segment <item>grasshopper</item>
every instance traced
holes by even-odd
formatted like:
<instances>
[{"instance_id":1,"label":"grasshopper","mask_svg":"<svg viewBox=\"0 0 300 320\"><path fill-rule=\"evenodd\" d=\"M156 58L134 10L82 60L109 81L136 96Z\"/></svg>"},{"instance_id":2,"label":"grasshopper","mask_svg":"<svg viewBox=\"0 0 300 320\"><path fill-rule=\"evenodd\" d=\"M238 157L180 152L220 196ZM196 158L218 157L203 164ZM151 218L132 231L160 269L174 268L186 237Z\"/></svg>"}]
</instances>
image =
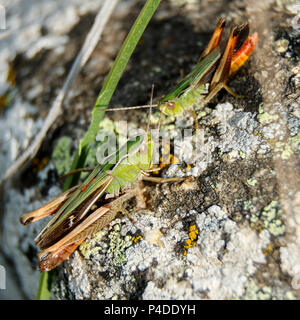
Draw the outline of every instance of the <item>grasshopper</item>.
<instances>
[{"instance_id":1,"label":"grasshopper","mask_svg":"<svg viewBox=\"0 0 300 320\"><path fill-rule=\"evenodd\" d=\"M222 53L219 45L226 22L222 17L218 22L217 26L208 44L201 55L196 66L192 70L178 85L160 100L158 104L151 106L158 107L162 114L169 116L176 116L180 115L186 110L192 114L197 130L198 126L197 117L193 107L196 105L201 108L213 98L221 89L225 89L234 96L239 97L236 93L229 88L226 84L230 76L236 72L248 59L255 47L257 42L258 36L256 32L249 36L249 24L247 23L232 27L230 33L224 52ZM140 106L124 108L118 108L106 109L106 111L113 111L131 109L148 108L149 104L144 106Z\"/></svg>"},{"instance_id":2,"label":"grasshopper","mask_svg":"<svg viewBox=\"0 0 300 320\"><path fill-rule=\"evenodd\" d=\"M127 212L123 207L123 203L131 198L139 195L140 194L133 188L115 199L103 199L100 207L95 210L91 209L92 212L84 219L79 219L78 223L72 223L72 225L66 226L63 228L54 229L50 234L46 235L47 228L45 227L36 238L35 242L42 250L38 255L40 261L39 266L40 271L50 271L59 265L69 257L77 248L82 243L89 237L93 237L97 232L101 230L115 218L118 212ZM84 201L78 211L73 211L69 218L69 222L83 211L79 210L85 205ZM52 207L51 202L37 210L50 209L55 211L55 206ZM66 193L73 193L69 190L62 195L57 197L52 203L55 201L59 203L64 197ZM34 211L26 215L35 215L35 211ZM72 188L74 193L74 188Z\"/></svg>"},{"instance_id":3,"label":"grasshopper","mask_svg":"<svg viewBox=\"0 0 300 320\"><path fill-rule=\"evenodd\" d=\"M90 237L107 225L111 221L112 221L118 212L127 210L122 209L122 203L137 195L137 191L133 189L117 198L113 200L110 198L105 200L105 194L117 195L123 189L138 181L140 177L144 175L145 180L157 182L166 182L180 180L176 178L165 179L146 176L151 171L154 148L153 140L149 137L147 133L128 140L120 149L108 156L97 165L82 183L66 191L50 202L35 211L25 214L20 217L20 222L25 225L32 223L47 216L54 214L54 216L46 225L35 239L35 242L42 251L38 255L40 262L39 267L41 271L50 271L69 257L72 252L88 237ZM99 200L103 202L97 210L93 211L93 205Z\"/></svg>"},{"instance_id":4,"label":"grasshopper","mask_svg":"<svg viewBox=\"0 0 300 320\"><path fill-rule=\"evenodd\" d=\"M115 216L117 212L116 208L129 197L125 195L114 201L104 201L104 204L97 210L90 214L91 209L96 202L103 197L105 193L116 194L124 187L136 181L142 172L146 172L150 167L153 148L151 141L144 141L145 137L138 136L129 140L118 150L107 157L93 169L84 182L66 191L47 204L36 210L20 217L21 223L25 225L55 213L54 217L50 220L35 239L35 243L43 250L39 253L40 265L40 271L49 271L66 259L86 238L102 228L110 222Z\"/></svg>"},{"instance_id":5,"label":"grasshopper","mask_svg":"<svg viewBox=\"0 0 300 320\"><path fill-rule=\"evenodd\" d=\"M225 19L221 18L218 23L216 28L208 44L199 59L198 63L190 73L170 92L158 102L158 107L163 114L170 116L177 116L182 114L184 110L190 110L197 124L195 113L193 108L196 104L204 106L208 102L223 88L233 95L239 96L229 88L226 83L230 76L238 70L247 60L254 49L258 38L256 33L249 37L249 24L247 23L237 26L231 28L230 34L223 54L221 54L219 45L225 25Z\"/></svg>"}]
</instances>

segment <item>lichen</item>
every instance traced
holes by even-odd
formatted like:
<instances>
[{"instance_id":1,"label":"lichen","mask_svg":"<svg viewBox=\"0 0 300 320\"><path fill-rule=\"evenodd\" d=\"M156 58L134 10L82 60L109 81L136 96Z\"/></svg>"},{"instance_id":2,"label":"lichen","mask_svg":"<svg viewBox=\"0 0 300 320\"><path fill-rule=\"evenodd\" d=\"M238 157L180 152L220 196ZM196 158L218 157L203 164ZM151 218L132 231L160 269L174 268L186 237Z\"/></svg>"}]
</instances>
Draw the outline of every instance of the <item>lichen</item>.
<instances>
[{"instance_id":1,"label":"lichen","mask_svg":"<svg viewBox=\"0 0 300 320\"><path fill-rule=\"evenodd\" d=\"M290 291L287 291L285 295L286 299L291 300L296 300L297 299L294 293Z\"/></svg>"},{"instance_id":2,"label":"lichen","mask_svg":"<svg viewBox=\"0 0 300 320\"><path fill-rule=\"evenodd\" d=\"M233 161L240 158L245 159L249 158L254 151L258 148L262 139L261 135L253 134L257 131L258 123L254 118L255 116L249 112L243 112L242 109L236 109L229 103L217 104L215 109L210 112L207 112L199 122L203 121L203 123L209 121L210 125L216 127L217 133L213 130L207 130L199 129L196 134L189 136L184 136L184 139L175 140L176 147L181 151L178 157L181 164L170 165L165 175L166 177L177 176L179 177L192 175L193 176L200 176L212 163L217 155L224 158L224 160ZM176 128L186 128L192 124L183 117L177 117L176 122ZM182 170L187 164L192 167L188 170ZM191 116L189 119L193 120Z\"/></svg>"},{"instance_id":3,"label":"lichen","mask_svg":"<svg viewBox=\"0 0 300 320\"><path fill-rule=\"evenodd\" d=\"M107 237L103 239L106 234L106 231L102 230L96 233L94 237L88 240L81 244L79 248L81 253L86 259L90 259L91 256L95 256L97 254L101 251L102 254L106 253L107 254L112 255L115 266L120 266L126 262L126 249L134 243L138 243L141 237L136 237L136 238L128 236L122 237L120 234L120 224L115 224L112 231L110 231Z\"/></svg>"},{"instance_id":4,"label":"lichen","mask_svg":"<svg viewBox=\"0 0 300 320\"><path fill-rule=\"evenodd\" d=\"M121 227L118 224L114 226L113 231L109 234L108 238L110 239L109 244L108 254L112 254L114 263L116 266L120 266L127 262L126 254L126 249L131 246L133 242L132 237L128 236L122 237L120 234Z\"/></svg>"},{"instance_id":5,"label":"lichen","mask_svg":"<svg viewBox=\"0 0 300 320\"><path fill-rule=\"evenodd\" d=\"M275 42L275 49L277 52L281 54L286 52L288 50L289 42L287 39L280 39Z\"/></svg>"},{"instance_id":6,"label":"lichen","mask_svg":"<svg viewBox=\"0 0 300 320\"><path fill-rule=\"evenodd\" d=\"M260 288L258 286L253 279L248 279L248 280L245 285L245 292L242 298L246 300L270 300L272 297L272 288L267 286Z\"/></svg>"},{"instance_id":7,"label":"lichen","mask_svg":"<svg viewBox=\"0 0 300 320\"><path fill-rule=\"evenodd\" d=\"M250 220L251 226L256 228L260 231L262 227L263 228L267 229L273 236L280 236L284 235L285 231L285 226L282 220L281 221L282 215L282 211L280 207L279 201L272 201L272 202L262 209L262 211L256 213L252 215L251 214Z\"/></svg>"},{"instance_id":8,"label":"lichen","mask_svg":"<svg viewBox=\"0 0 300 320\"><path fill-rule=\"evenodd\" d=\"M286 142L287 143L279 141L274 144L274 151L275 153L279 153L282 160L288 160L293 154L297 154L299 152L300 146L300 132L295 136L293 137L289 137Z\"/></svg>"},{"instance_id":9,"label":"lichen","mask_svg":"<svg viewBox=\"0 0 300 320\"><path fill-rule=\"evenodd\" d=\"M236 201L238 202L242 202L243 206L243 209L246 211L250 210L254 208L254 206L251 200L246 200L244 201Z\"/></svg>"},{"instance_id":10,"label":"lichen","mask_svg":"<svg viewBox=\"0 0 300 320\"><path fill-rule=\"evenodd\" d=\"M98 232L97 232L94 237L85 241L80 245L79 249L83 256L87 259L89 259L91 255L98 253L100 250L101 249L105 248L105 245L101 246L103 247L95 246L95 245L100 242L100 241L103 237L105 233L106 232L102 230Z\"/></svg>"},{"instance_id":11,"label":"lichen","mask_svg":"<svg viewBox=\"0 0 300 320\"><path fill-rule=\"evenodd\" d=\"M263 103L262 102L259 106L259 113L257 117L260 123L265 124L271 123L272 122L278 119L280 117L276 114L271 114L264 110L263 105Z\"/></svg>"},{"instance_id":12,"label":"lichen","mask_svg":"<svg viewBox=\"0 0 300 320\"><path fill-rule=\"evenodd\" d=\"M257 184L258 180L256 178L252 177L253 178L249 178L247 181L247 183L251 186L255 186Z\"/></svg>"},{"instance_id":13,"label":"lichen","mask_svg":"<svg viewBox=\"0 0 300 320\"><path fill-rule=\"evenodd\" d=\"M56 169L59 176L60 175L61 175L68 172L70 168L71 164L71 157L70 153L71 149L72 141L69 137L65 136L64 136L60 138L56 144L52 154L52 158Z\"/></svg>"},{"instance_id":14,"label":"lichen","mask_svg":"<svg viewBox=\"0 0 300 320\"><path fill-rule=\"evenodd\" d=\"M281 154L281 158L284 160L286 160L290 158L293 153L293 151L290 145L288 144L286 144L284 149Z\"/></svg>"},{"instance_id":15,"label":"lichen","mask_svg":"<svg viewBox=\"0 0 300 320\"><path fill-rule=\"evenodd\" d=\"M195 246L197 244L197 240L199 232L199 231L196 226L197 225L191 225L189 228L189 232L188 234L189 238L185 241L186 245L185 243L184 247L186 250L193 246ZM187 251L186 252L185 250L184 255L186 255Z\"/></svg>"}]
</instances>

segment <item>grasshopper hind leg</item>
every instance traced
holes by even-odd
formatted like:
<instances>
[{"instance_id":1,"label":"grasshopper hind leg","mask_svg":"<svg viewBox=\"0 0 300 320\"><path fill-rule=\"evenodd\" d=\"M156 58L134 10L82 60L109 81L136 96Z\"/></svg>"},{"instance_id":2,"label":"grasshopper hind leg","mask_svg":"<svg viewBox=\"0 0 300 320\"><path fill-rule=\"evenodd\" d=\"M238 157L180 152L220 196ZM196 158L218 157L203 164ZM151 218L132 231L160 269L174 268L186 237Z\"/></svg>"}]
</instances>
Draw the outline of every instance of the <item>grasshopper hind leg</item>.
<instances>
[{"instance_id":1,"label":"grasshopper hind leg","mask_svg":"<svg viewBox=\"0 0 300 320\"><path fill-rule=\"evenodd\" d=\"M167 178L155 177L143 176L143 180L146 181L158 183L163 183L174 182L183 181L188 178L186 177L177 177Z\"/></svg>"},{"instance_id":2,"label":"grasshopper hind leg","mask_svg":"<svg viewBox=\"0 0 300 320\"><path fill-rule=\"evenodd\" d=\"M134 219L130 217L130 212L125 208L123 207L125 206L120 206L113 209L117 212L119 212L127 216L127 217L133 225L134 223L135 225L135 221Z\"/></svg>"},{"instance_id":3,"label":"grasshopper hind leg","mask_svg":"<svg viewBox=\"0 0 300 320\"><path fill-rule=\"evenodd\" d=\"M231 89L227 84L224 84L223 87L225 90L233 96L237 98L243 98L243 96L238 94Z\"/></svg>"},{"instance_id":4,"label":"grasshopper hind leg","mask_svg":"<svg viewBox=\"0 0 300 320\"><path fill-rule=\"evenodd\" d=\"M192 107L188 110L189 112L193 118L196 131L197 130L199 130L199 126L196 111L195 113L194 107Z\"/></svg>"}]
</instances>

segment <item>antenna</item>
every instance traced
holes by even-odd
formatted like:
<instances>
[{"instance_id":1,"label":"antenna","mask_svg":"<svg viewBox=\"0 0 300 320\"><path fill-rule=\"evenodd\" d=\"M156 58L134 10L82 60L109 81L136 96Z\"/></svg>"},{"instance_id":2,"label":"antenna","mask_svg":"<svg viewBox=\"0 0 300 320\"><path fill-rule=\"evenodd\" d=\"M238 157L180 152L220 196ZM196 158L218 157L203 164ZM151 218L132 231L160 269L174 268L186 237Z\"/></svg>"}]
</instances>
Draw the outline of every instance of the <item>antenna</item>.
<instances>
[{"instance_id":1,"label":"antenna","mask_svg":"<svg viewBox=\"0 0 300 320\"><path fill-rule=\"evenodd\" d=\"M111 108L100 110L98 111L116 111L129 110L136 109L149 108L158 107L158 104L149 104L149 105L133 106L129 107L115 108Z\"/></svg>"},{"instance_id":2,"label":"antenna","mask_svg":"<svg viewBox=\"0 0 300 320\"><path fill-rule=\"evenodd\" d=\"M147 126L147 135L149 132L150 124L151 120L152 104L153 98L154 88L154 84L152 84L151 93L150 99L150 103L149 107L150 105L149 116Z\"/></svg>"}]
</instances>

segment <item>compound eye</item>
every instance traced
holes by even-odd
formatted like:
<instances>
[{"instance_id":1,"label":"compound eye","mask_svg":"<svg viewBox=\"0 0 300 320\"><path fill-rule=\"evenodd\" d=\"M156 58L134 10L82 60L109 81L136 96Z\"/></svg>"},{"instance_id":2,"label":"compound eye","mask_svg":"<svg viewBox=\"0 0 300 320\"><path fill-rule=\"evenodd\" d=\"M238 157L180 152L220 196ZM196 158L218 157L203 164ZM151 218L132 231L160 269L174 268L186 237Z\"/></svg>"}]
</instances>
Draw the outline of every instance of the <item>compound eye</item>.
<instances>
[{"instance_id":1,"label":"compound eye","mask_svg":"<svg viewBox=\"0 0 300 320\"><path fill-rule=\"evenodd\" d=\"M168 102L166 103L168 108L168 109L173 110L175 109L175 102Z\"/></svg>"}]
</instances>

